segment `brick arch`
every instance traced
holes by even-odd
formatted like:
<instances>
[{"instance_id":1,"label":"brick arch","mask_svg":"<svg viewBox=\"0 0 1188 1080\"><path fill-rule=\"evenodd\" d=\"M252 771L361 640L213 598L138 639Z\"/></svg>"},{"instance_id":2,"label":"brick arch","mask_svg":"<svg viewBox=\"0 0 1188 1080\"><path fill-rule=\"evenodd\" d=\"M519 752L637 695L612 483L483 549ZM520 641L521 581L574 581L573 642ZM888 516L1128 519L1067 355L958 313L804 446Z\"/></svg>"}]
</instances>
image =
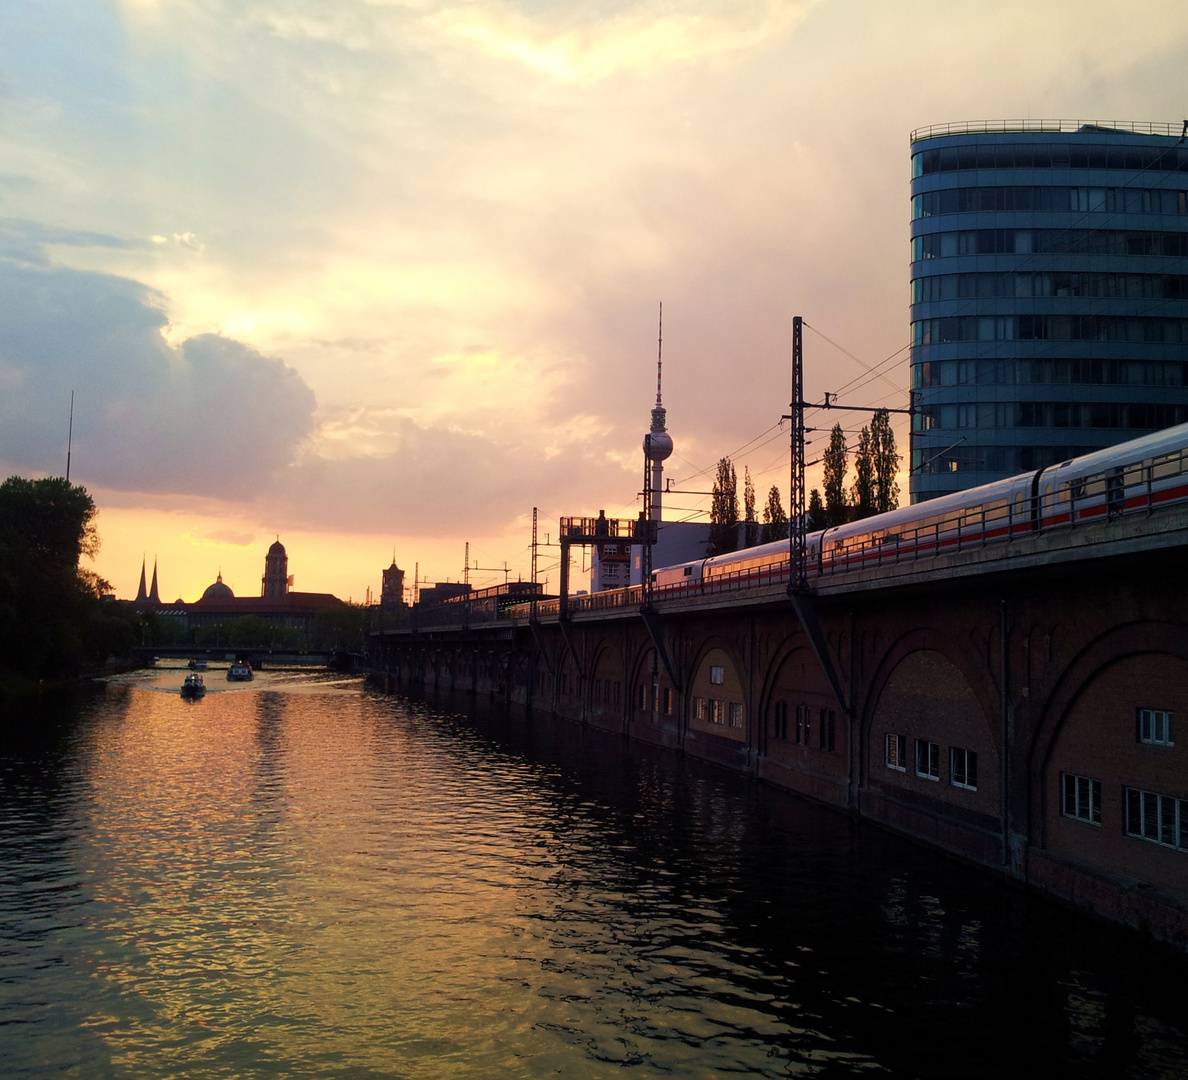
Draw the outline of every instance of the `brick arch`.
<instances>
[{"instance_id":1,"label":"brick arch","mask_svg":"<svg viewBox=\"0 0 1188 1080\"><path fill-rule=\"evenodd\" d=\"M761 716L765 716L771 703L773 692L785 664L801 651L809 648L808 641L801 630L797 628L784 636L772 649L770 659L759 682L758 699L756 707Z\"/></svg>"},{"instance_id":2,"label":"brick arch","mask_svg":"<svg viewBox=\"0 0 1188 1080\"><path fill-rule=\"evenodd\" d=\"M1188 662L1188 629L1173 624L1158 622L1136 622L1115 627L1100 635L1082 649L1056 679L1050 692L1040 711L1040 719L1028 751L1028 774L1030 780L1045 768L1058 732L1076 699L1083 695L1092 680L1114 662L1137 654L1165 654Z\"/></svg>"},{"instance_id":3,"label":"brick arch","mask_svg":"<svg viewBox=\"0 0 1188 1080\"><path fill-rule=\"evenodd\" d=\"M889 681L899 667L911 654L924 651L940 654L960 673L981 705L984 715L988 718L997 716L1000 708L999 689L986 668L980 651L972 649L967 638L944 634L934 629L927 628L913 630L892 641L878 663L868 685L868 692L862 708L860 729L863 740L867 738L881 699Z\"/></svg>"},{"instance_id":4,"label":"brick arch","mask_svg":"<svg viewBox=\"0 0 1188 1080\"><path fill-rule=\"evenodd\" d=\"M863 708L860 728L862 784L891 793L906 792L954 803L983 816L983 826L990 829L990 816L998 813L1002 780L1001 705L997 687L986 668L984 653L967 636L945 635L930 628L911 631L892 642L878 664ZM948 758L949 747L976 752L978 773L976 792L955 788ZM937 784L914 776L914 745L917 739L934 742L939 746ZM888 768L885 756L885 734L903 735L908 758L903 771Z\"/></svg>"},{"instance_id":5,"label":"brick arch","mask_svg":"<svg viewBox=\"0 0 1188 1080\"><path fill-rule=\"evenodd\" d=\"M1176 698L1177 707L1188 721L1188 628L1167 622L1141 621L1114 627L1090 641L1059 674L1039 711L1039 719L1027 753L1028 830L1030 839L1044 849L1062 850L1066 844L1076 842L1060 812L1057 772L1092 776L1103 783L1103 839L1094 841L1095 859L1130 877L1142 873L1127 860L1151 855L1144 844L1122 853L1122 808L1115 800L1124 783L1178 795L1188 790L1188 769L1183 752L1150 754L1136 745L1134 707L1159 706L1168 698ZM1095 749L1092 761L1076 752L1077 743L1085 741ZM1159 866L1152 866L1151 876L1158 877Z\"/></svg>"},{"instance_id":6,"label":"brick arch","mask_svg":"<svg viewBox=\"0 0 1188 1080\"><path fill-rule=\"evenodd\" d=\"M624 714L625 704L623 696L627 691L624 681L623 651L621 645L612 637L596 638L587 668L584 691L587 708L592 716L617 719Z\"/></svg>"},{"instance_id":7,"label":"brick arch","mask_svg":"<svg viewBox=\"0 0 1188 1080\"><path fill-rule=\"evenodd\" d=\"M748 734L752 726L752 703L749 699L745 677L746 666L732 642L712 633L701 640L688 668L687 684L684 691L688 729L711 735L715 735L745 744L750 742ZM729 666L729 677L725 679L720 692L711 684L708 670L709 662L716 652ZM736 701L742 705L744 712L741 728L731 725L729 717L729 703ZM723 715L719 724L711 720L710 701L722 702ZM696 705L698 697L706 701L707 717L699 720Z\"/></svg>"},{"instance_id":8,"label":"brick arch","mask_svg":"<svg viewBox=\"0 0 1188 1080\"><path fill-rule=\"evenodd\" d=\"M756 716L761 775L784 783L792 775L794 787L815 799L844 806L848 797L850 728L847 717L805 636L798 631L787 635L776 649L764 673Z\"/></svg>"}]
</instances>

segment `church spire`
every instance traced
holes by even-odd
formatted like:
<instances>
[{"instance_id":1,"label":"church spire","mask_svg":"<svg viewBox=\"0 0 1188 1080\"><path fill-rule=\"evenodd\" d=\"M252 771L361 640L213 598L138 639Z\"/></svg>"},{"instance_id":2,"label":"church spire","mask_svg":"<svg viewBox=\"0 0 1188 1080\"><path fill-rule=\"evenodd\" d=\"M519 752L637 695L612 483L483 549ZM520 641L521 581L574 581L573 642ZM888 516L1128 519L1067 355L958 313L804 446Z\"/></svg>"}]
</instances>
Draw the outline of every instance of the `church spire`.
<instances>
[{"instance_id":1,"label":"church spire","mask_svg":"<svg viewBox=\"0 0 1188 1080\"><path fill-rule=\"evenodd\" d=\"M159 605L161 603L158 590L157 560L155 555L151 586L148 596L148 602L155 605ZM142 570L142 585L143 583L143 568Z\"/></svg>"},{"instance_id":2,"label":"church spire","mask_svg":"<svg viewBox=\"0 0 1188 1080\"><path fill-rule=\"evenodd\" d=\"M135 603L140 604L147 602L148 598L146 587L146 556L142 556L142 567L139 584L138 592L136 598Z\"/></svg>"}]
</instances>

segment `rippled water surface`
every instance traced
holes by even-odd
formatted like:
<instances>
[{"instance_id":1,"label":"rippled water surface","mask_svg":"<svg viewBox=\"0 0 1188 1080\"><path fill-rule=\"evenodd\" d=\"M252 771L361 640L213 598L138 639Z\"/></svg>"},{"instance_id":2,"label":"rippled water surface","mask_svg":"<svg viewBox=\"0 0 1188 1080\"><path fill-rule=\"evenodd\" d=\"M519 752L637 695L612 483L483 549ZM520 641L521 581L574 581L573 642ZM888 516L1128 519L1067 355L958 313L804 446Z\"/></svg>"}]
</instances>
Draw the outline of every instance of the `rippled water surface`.
<instances>
[{"instance_id":1,"label":"rippled water surface","mask_svg":"<svg viewBox=\"0 0 1188 1080\"><path fill-rule=\"evenodd\" d=\"M180 671L155 671L50 715L9 718L0 742L0 1075L90 1077L448 1077L1003 1076L1011 1070L1079 1078L1188 1076L1188 965L898 839L734 776L596 733L508 713L465 713L466 699L435 707L374 695L354 679L268 672L247 686L222 686L221 671L207 675L213 691L196 704L179 699Z\"/></svg>"}]
</instances>

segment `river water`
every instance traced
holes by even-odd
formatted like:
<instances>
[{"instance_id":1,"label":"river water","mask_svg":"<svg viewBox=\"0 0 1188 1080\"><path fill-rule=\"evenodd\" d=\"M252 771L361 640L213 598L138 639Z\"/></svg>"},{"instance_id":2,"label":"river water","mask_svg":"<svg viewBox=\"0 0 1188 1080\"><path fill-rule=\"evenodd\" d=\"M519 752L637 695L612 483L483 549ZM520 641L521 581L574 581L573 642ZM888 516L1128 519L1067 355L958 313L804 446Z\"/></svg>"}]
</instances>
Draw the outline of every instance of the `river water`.
<instances>
[{"instance_id":1,"label":"river water","mask_svg":"<svg viewBox=\"0 0 1188 1080\"><path fill-rule=\"evenodd\" d=\"M263 673L252 684L228 684L212 669L207 697L191 704L178 696L182 670L155 670L111 684L103 694L41 716L9 718L0 742L0 1076L381 1078L842 1076L1002 1077L1017 1069L1032 1075L1114 1078L1188 1076L1188 964L905 841L745 779L613 737L510 712L470 713L466 697L430 706L377 695L356 680L323 674Z\"/></svg>"}]
</instances>

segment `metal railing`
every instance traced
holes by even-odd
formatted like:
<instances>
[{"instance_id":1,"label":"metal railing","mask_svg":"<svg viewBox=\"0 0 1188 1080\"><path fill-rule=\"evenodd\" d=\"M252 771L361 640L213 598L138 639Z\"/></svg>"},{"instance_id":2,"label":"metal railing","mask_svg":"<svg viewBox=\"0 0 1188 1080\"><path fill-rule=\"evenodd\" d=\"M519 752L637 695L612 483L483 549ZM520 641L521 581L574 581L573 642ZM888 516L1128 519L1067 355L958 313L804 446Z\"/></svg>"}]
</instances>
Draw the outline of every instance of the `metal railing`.
<instances>
[{"instance_id":1,"label":"metal railing","mask_svg":"<svg viewBox=\"0 0 1188 1080\"><path fill-rule=\"evenodd\" d=\"M1140 134L1178 137L1182 131L1182 123L1144 122L1136 121L1052 119L1016 119L1012 120L954 122L927 126L913 130L910 135L910 143L950 135L984 133L1074 133L1085 127Z\"/></svg>"},{"instance_id":2,"label":"metal railing","mask_svg":"<svg viewBox=\"0 0 1188 1080\"><path fill-rule=\"evenodd\" d=\"M916 525L893 532L871 517L872 530L831 541L829 531L818 535L810 550L808 569L810 581L930 558L1139 514L1149 515L1158 507L1188 500L1188 448L1129 464L1059 478L1056 488L1031 495L1031 478L1023 480L1013 499L1000 495L991 502L964 507L944 516L930 517ZM785 559L713 574L701 580L653 586L653 599L658 602L765 588L788 583L789 561ZM417 618L417 627L490 625L500 623L526 624L531 616L531 602L511 604L500 611L471 611L469 605L453 603L429 610ZM639 608L645 599L642 585L568 598L570 614ZM535 603L537 619L555 619L561 614L559 598ZM927 503L919 504L924 515Z\"/></svg>"}]
</instances>

